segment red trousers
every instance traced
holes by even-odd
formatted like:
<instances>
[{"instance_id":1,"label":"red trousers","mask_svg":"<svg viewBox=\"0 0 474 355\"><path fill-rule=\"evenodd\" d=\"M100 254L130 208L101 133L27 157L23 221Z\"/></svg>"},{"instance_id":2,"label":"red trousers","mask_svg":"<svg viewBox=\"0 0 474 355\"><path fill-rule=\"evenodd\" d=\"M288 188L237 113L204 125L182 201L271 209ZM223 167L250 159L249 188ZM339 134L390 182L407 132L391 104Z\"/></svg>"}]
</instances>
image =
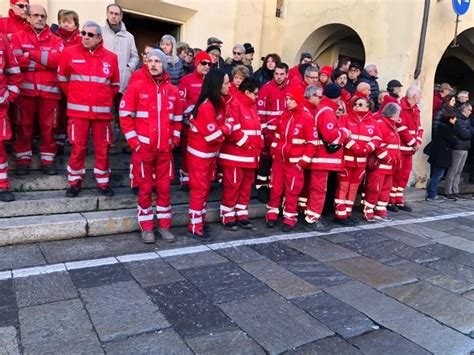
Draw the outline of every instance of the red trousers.
<instances>
[{"instance_id":1,"label":"red trousers","mask_svg":"<svg viewBox=\"0 0 474 355\"><path fill-rule=\"evenodd\" d=\"M309 195L306 212L306 221L309 223L313 223L319 220L324 207L329 171L321 170L310 170L311 172L310 178Z\"/></svg>"},{"instance_id":2,"label":"red trousers","mask_svg":"<svg viewBox=\"0 0 474 355\"><path fill-rule=\"evenodd\" d=\"M211 184L215 177L216 170L217 158L200 158L188 154L187 157L189 165L189 176L190 198L189 216L190 222L188 226L188 231L197 234L202 234L206 216L206 208L208 196L210 190Z\"/></svg>"},{"instance_id":3,"label":"red trousers","mask_svg":"<svg viewBox=\"0 0 474 355\"><path fill-rule=\"evenodd\" d=\"M0 141L0 189L7 190L9 186L7 173L8 171L8 156L5 147L5 141L1 140Z\"/></svg>"},{"instance_id":4,"label":"red trousers","mask_svg":"<svg viewBox=\"0 0 474 355\"><path fill-rule=\"evenodd\" d=\"M57 126L55 130L54 136L58 149L59 147L63 148L65 144L67 136L67 125L68 119L66 114L67 108L67 98L63 96L59 103L59 113L58 117Z\"/></svg>"},{"instance_id":5,"label":"red trousers","mask_svg":"<svg viewBox=\"0 0 474 355\"><path fill-rule=\"evenodd\" d=\"M152 206L152 197L153 187L156 187L156 215L159 228L168 229L171 227L171 216L172 218L170 199L170 185L174 175L173 157L171 152L161 152L150 150L147 146L142 145L139 151L134 153L131 165L140 173L135 174L135 184L139 187L138 204L138 220L140 227L143 231L148 230L153 230L154 226L154 214Z\"/></svg>"},{"instance_id":6,"label":"red trousers","mask_svg":"<svg viewBox=\"0 0 474 355\"><path fill-rule=\"evenodd\" d=\"M92 128L95 157L95 162L94 173L98 188L104 188L109 186L109 178L110 174L109 163L109 150L112 139L112 120L91 120L82 118L70 117L68 124L68 135L72 148L71 155L67 166L68 176L68 182L70 186L79 188L85 175L85 158L87 151L89 132Z\"/></svg>"},{"instance_id":7,"label":"red trousers","mask_svg":"<svg viewBox=\"0 0 474 355\"><path fill-rule=\"evenodd\" d=\"M364 214L367 217L373 217L374 214L382 216L387 216L387 207L389 200L390 194L390 190L392 186L392 175L381 174L376 170L368 172L365 187L365 191Z\"/></svg>"},{"instance_id":8,"label":"red trousers","mask_svg":"<svg viewBox=\"0 0 474 355\"><path fill-rule=\"evenodd\" d=\"M180 176L180 183L182 186L187 185L189 185L189 175L188 171L187 152L187 148L188 136L189 126L184 124L182 127L181 134L180 147L183 154L179 172Z\"/></svg>"},{"instance_id":9,"label":"red trousers","mask_svg":"<svg viewBox=\"0 0 474 355\"><path fill-rule=\"evenodd\" d=\"M18 164L30 164L32 155L32 144L34 136L35 122L38 120L41 142L39 147L41 162L42 165L53 165L57 149L54 137L54 130L57 125L58 107L58 100L39 98L41 97L29 97L19 96L15 102L16 118L15 116L16 132L16 139L13 145L14 152L15 152Z\"/></svg>"},{"instance_id":10,"label":"red trousers","mask_svg":"<svg viewBox=\"0 0 474 355\"><path fill-rule=\"evenodd\" d=\"M338 219L343 219L351 216L352 210L359 186L361 183L365 173L365 167L345 167L343 171L339 172L337 176L337 185L335 199L335 217Z\"/></svg>"},{"instance_id":11,"label":"red trousers","mask_svg":"<svg viewBox=\"0 0 474 355\"><path fill-rule=\"evenodd\" d=\"M223 165L219 167L222 174L222 200L220 208L220 216L223 224L231 223L237 220L248 220L248 207L251 196L251 190L255 175L255 169L251 168L232 167L227 165Z\"/></svg>"},{"instance_id":12,"label":"red trousers","mask_svg":"<svg viewBox=\"0 0 474 355\"><path fill-rule=\"evenodd\" d=\"M391 189L390 196L390 205L404 205L404 191L408 183L410 176L412 168L413 159L413 155L407 154L401 154L401 160L395 167L393 177L393 185Z\"/></svg>"},{"instance_id":13,"label":"red trousers","mask_svg":"<svg viewBox=\"0 0 474 355\"><path fill-rule=\"evenodd\" d=\"M294 163L288 163L274 160L273 163L270 181L270 198L267 207L266 220L277 220L283 196L284 197L283 218L284 223L293 226L297 223L297 212L298 196L299 196L304 184L304 172L299 170Z\"/></svg>"}]
</instances>

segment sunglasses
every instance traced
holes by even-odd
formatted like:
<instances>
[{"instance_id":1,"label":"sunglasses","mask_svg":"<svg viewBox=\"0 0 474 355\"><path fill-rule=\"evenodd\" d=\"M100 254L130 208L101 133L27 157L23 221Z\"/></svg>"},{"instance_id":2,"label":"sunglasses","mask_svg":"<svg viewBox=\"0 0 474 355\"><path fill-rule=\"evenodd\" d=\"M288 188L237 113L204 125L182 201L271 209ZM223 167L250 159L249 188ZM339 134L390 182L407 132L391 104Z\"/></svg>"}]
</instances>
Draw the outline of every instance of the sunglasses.
<instances>
[{"instance_id":1,"label":"sunglasses","mask_svg":"<svg viewBox=\"0 0 474 355\"><path fill-rule=\"evenodd\" d=\"M240 52L233 52L234 55L241 55L244 53Z\"/></svg>"},{"instance_id":2,"label":"sunglasses","mask_svg":"<svg viewBox=\"0 0 474 355\"><path fill-rule=\"evenodd\" d=\"M352 107L357 107L355 106L360 107L366 107L366 104L362 103L357 103Z\"/></svg>"},{"instance_id":3,"label":"sunglasses","mask_svg":"<svg viewBox=\"0 0 474 355\"><path fill-rule=\"evenodd\" d=\"M323 96L321 95L314 94L310 95L313 97L317 97L321 99Z\"/></svg>"},{"instance_id":4,"label":"sunglasses","mask_svg":"<svg viewBox=\"0 0 474 355\"><path fill-rule=\"evenodd\" d=\"M28 7L28 4L16 4L14 5L20 8L20 9L24 9Z\"/></svg>"},{"instance_id":5,"label":"sunglasses","mask_svg":"<svg viewBox=\"0 0 474 355\"><path fill-rule=\"evenodd\" d=\"M209 66L209 67L213 64L210 62L206 61L202 61L201 60L200 65L205 66Z\"/></svg>"},{"instance_id":6,"label":"sunglasses","mask_svg":"<svg viewBox=\"0 0 474 355\"><path fill-rule=\"evenodd\" d=\"M86 36L90 38L93 38L98 35L90 32L82 31L80 33L82 37L85 37Z\"/></svg>"}]
</instances>

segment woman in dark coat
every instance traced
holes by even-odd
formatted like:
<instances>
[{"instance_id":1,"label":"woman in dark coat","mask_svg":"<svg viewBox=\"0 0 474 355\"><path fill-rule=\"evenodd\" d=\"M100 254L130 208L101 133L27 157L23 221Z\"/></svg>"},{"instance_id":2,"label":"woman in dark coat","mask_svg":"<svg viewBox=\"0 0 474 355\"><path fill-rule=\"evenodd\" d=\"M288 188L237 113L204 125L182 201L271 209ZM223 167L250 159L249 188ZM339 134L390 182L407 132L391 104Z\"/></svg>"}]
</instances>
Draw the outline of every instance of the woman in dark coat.
<instances>
[{"instance_id":1,"label":"woman in dark coat","mask_svg":"<svg viewBox=\"0 0 474 355\"><path fill-rule=\"evenodd\" d=\"M452 164L452 151L457 141L453 128L457 119L455 110L447 110L442 114L439 126L436 130L434 137L430 145L429 157L428 161L431 165L432 176L427 187L427 201L440 202L444 200L442 197L437 195L439 183L444 173Z\"/></svg>"},{"instance_id":2,"label":"woman in dark coat","mask_svg":"<svg viewBox=\"0 0 474 355\"><path fill-rule=\"evenodd\" d=\"M276 67L281 61L280 55L272 53L274 54L268 54L263 60L262 67L257 70L253 75L253 79L257 81L260 88L266 83L272 80L274 71Z\"/></svg>"},{"instance_id":3,"label":"woman in dark coat","mask_svg":"<svg viewBox=\"0 0 474 355\"><path fill-rule=\"evenodd\" d=\"M448 95L443 98L443 102L442 106L437 112L433 118L432 131L432 136L434 137L435 132L441 121L441 118L444 112L448 110L454 110L455 108L456 103L456 99L454 95Z\"/></svg>"}]
</instances>

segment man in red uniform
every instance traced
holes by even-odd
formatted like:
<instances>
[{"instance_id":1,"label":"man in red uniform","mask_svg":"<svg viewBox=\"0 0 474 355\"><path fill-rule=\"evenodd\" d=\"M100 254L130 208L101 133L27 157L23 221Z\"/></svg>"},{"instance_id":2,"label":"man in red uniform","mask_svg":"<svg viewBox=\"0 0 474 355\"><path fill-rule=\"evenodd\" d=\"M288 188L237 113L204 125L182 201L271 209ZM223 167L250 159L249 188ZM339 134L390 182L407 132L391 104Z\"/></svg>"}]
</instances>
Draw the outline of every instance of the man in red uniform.
<instances>
[{"instance_id":1,"label":"man in red uniform","mask_svg":"<svg viewBox=\"0 0 474 355\"><path fill-rule=\"evenodd\" d=\"M330 171L341 171L343 168L343 150L341 146L350 136L350 131L344 127L340 127L335 112L339 106L337 102L341 93L339 86L333 83L329 83L324 90L324 96L318 107L318 111L315 117L315 124L318 133L317 148L313 158L311 159L308 167L311 171L309 193L305 219L310 229L317 231L327 231L331 229L320 220L322 211L324 206L328 176Z\"/></svg>"},{"instance_id":2,"label":"man in red uniform","mask_svg":"<svg viewBox=\"0 0 474 355\"><path fill-rule=\"evenodd\" d=\"M28 25L27 18L27 9L29 5L29 0L10 0L10 9L8 15L8 17L0 18L0 32L6 35L7 39L10 40L13 33L18 32L24 29Z\"/></svg>"},{"instance_id":3,"label":"man in red uniform","mask_svg":"<svg viewBox=\"0 0 474 355\"><path fill-rule=\"evenodd\" d=\"M309 110L313 117L314 117L317 111L318 106L323 96L323 89L319 87L315 86L308 86L305 90L304 95L305 99L304 100L304 106Z\"/></svg>"},{"instance_id":4,"label":"man in red uniform","mask_svg":"<svg viewBox=\"0 0 474 355\"><path fill-rule=\"evenodd\" d=\"M189 127L189 119L200 94L203 81L205 76L209 71L212 64L210 55L205 51L200 51L195 57L195 68L194 72L184 76L181 78L178 87L184 113L181 145L183 152L183 161L181 162L180 173L180 182L183 190L189 190L189 177L187 165L186 152L187 142Z\"/></svg>"},{"instance_id":5,"label":"man in red uniform","mask_svg":"<svg viewBox=\"0 0 474 355\"><path fill-rule=\"evenodd\" d=\"M155 243L155 236L153 231L154 223L154 214L152 206L152 189L156 186L157 197L156 206L158 225L158 229L163 239L169 242L175 242L175 237L169 230L171 223L170 184L174 175L173 158L172 154L173 148L179 144L181 122L175 122L174 117L182 114L182 109L178 91L170 82L169 75L166 71L167 67L167 57L160 49L152 49L147 56L146 66L148 70L148 77L134 82L127 88L120 104L120 121L122 130L129 145L134 152L132 165L140 168L134 169L140 171L135 178L139 188L138 203L138 221L142 231L142 240L146 243ZM157 97L160 98L157 105Z\"/></svg>"},{"instance_id":6,"label":"man in red uniform","mask_svg":"<svg viewBox=\"0 0 474 355\"><path fill-rule=\"evenodd\" d=\"M422 146L423 129L421 125L420 116L420 111L418 104L421 98L421 89L414 85L409 87L405 97L401 99L401 109L400 116L397 123L397 130L400 136L401 142L400 148L401 154L401 158L400 162L395 169L392 190L391 188L389 210L395 212L401 210L411 212L412 208L404 204L404 191L407 185L411 173L412 167L413 156Z\"/></svg>"},{"instance_id":7,"label":"man in red uniform","mask_svg":"<svg viewBox=\"0 0 474 355\"><path fill-rule=\"evenodd\" d=\"M236 110L231 109L230 113L234 121L233 131L225 141L218 155L218 163L223 174L222 183L222 202L220 208L221 221L228 230L237 230L239 226L248 229L252 228L252 224L248 220L248 207L251 195L251 188L255 178L255 173L263 144L263 138L261 134L261 125L258 117L255 103L258 93L258 83L252 79L246 78L239 86L238 90L234 95Z\"/></svg>"},{"instance_id":8,"label":"man in red uniform","mask_svg":"<svg viewBox=\"0 0 474 355\"><path fill-rule=\"evenodd\" d=\"M285 98L289 88L288 67L287 63L279 63L276 67L274 73L274 79L262 86L259 92L257 103L257 108L262 126L262 132L264 137L265 145L264 150L263 148L256 180L256 187L259 200L264 203L268 201L269 195L269 187L271 167L272 162L270 154L270 146L274 138L274 133L286 106Z\"/></svg>"},{"instance_id":9,"label":"man in red uniform","mask_svg":"<svg viewBox=\"0 0 474 355\"><path fill-rule=\"evenodd\" d=\"M58 71L58 78L62 89L67 98L68 136L72 146L72 150L67 169L69 188L66 193L66 197L76 197L81 189L81 184L85 174L85 158L90 128L92 129L94 142L95 162L94 172L99 192L105 196L113 196L113 191L109 185L109 149L112 142L112 111L113 99L119 90L120 82L117 56L103 47L101 27L93 21L87 21L81 32L82 44L67 48L62 55Z\"/></svg>"},{"instance_id":10,"label":"man in red uniform","mask_svg":"<svg viewBox=\"0 0 474 355\"><path fill-rule=\"evenodd\" d=\"M36 118L40 129L41 141L39 149L42 169L45 174L52 175L56 174L56 169L54 165L57 148L54 137L54 129L57 125L58 105L61 95L58 84L56 71L63 46L61 39L54 35L47 24L47 12L41 5L31 5L28 10L27 17L29 24L25 29L12 35L11 46L23 73L23 81L21 88L20 95L15 103L17 135L13 147L17 158L16 175L28 175L32 156L32 144Z\"/></svg>"},{"instance_id":11,"label":"man in red uniform","mask_svg":"<svg viewBox=\"0 0 474 355\"><path fill-rule=\"evenodd\" d=\"M7 113L9 104L13 102L20 92L20 86L22 78L20 68L9 45L7 37L0 33L0 202L9 202L15 199L13 194L8 191L9 184L7 175L8 169L8 158L4 143L11 138L11 128Z\"/></svg>"}]
</instances>

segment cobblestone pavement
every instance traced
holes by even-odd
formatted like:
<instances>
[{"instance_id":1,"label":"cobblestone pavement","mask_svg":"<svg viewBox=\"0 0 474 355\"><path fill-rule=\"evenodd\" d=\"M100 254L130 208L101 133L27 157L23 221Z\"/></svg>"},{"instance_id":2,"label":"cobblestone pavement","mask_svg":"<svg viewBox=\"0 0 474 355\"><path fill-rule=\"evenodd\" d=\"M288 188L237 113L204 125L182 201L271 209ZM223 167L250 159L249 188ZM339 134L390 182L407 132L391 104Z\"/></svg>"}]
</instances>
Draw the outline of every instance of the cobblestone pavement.
<instances>
[{"instance_id":1,"label":"cobblestone pavement","mask_svg":"<svg viewBox=\"0 0 474 355\"><path fill-rule=\"evenodd\" d=\"M211 226L217 237L214 243L205 246L185 238L183 228L173 230L179 237L175 244L143 245L135 234L24 245L0 248L0 354L77 354L224 354L363 354L469 354L474 348L474 200L437 204L413 203L414 213L394 213L394 222L335 229L328 234L308 233L301 226L291 235L267 229L262 221L256 221L257 230L251 231L227 232L217 225Z\"/></svg>"}]
</instances>

